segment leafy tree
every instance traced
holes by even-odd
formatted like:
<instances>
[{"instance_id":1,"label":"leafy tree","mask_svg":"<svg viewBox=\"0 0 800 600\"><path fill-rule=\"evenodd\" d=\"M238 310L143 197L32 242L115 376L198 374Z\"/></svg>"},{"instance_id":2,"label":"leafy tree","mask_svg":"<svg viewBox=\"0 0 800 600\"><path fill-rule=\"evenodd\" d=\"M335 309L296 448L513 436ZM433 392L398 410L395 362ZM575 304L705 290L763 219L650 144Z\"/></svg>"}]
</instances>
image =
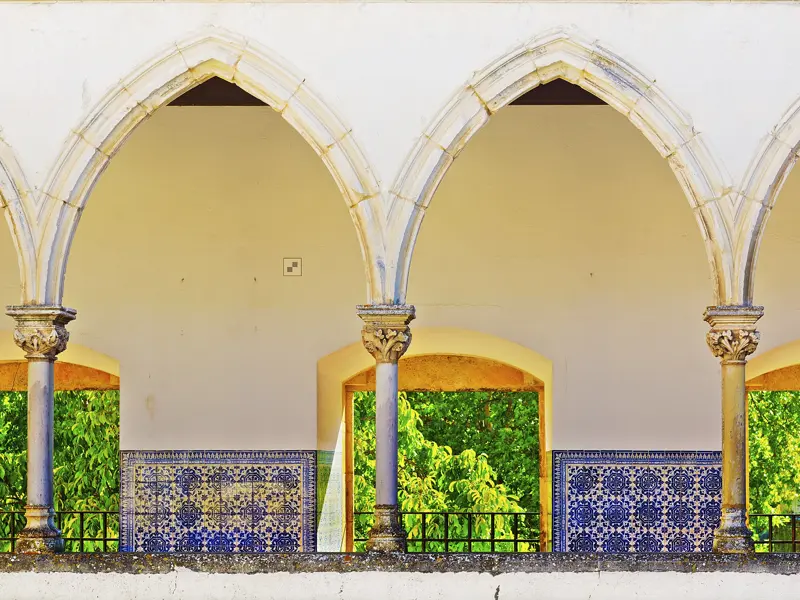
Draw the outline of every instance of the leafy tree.
<instances>
[{"instance_id":1,"label":"leafy tree","mask_svg":"<svg viewBox=\"0 0 800 600\"><path fill-rule=\"evenodd\" d=\"M115 391L105 392L81 391L77 392L56 392L54 410L54 493L56 510L74 510L117 511L119 506L119 393ZM26 482L27 436L27 399L25 393L5 393L0 396L0 511L24 510ZM100 537L102 533L102 516L87 516L84 526L86 537ZM65 537L79 537L79 515L66 515L61 525ZM0 537L8 537L11 527L10 516L0 516ZM117 519L111 519L109 537L114 537L117 532ZM17 531L24 526L24 518L18 517L15 524ZM93 544L87 544L84 549L93 550Z\"/></svg>"},{"instance_id":2,"label":"leafy tree","mask_svg":"<svg viewBox=\"0 0 800 600\"><path fill-rule=\"evenodd\" d=\"M749 397L749 452L750 470L749 495L751 512L760 513L790 512L800 498L800 392L750 392Z\"/></svg>"},{"instance_id":3,"label":"leafy tree","mask_svg":"<svg viewBox=\"0 0 800 600\"><path fill-rule=\"evenodd\" d=\"M497 483L497 475L485 455L468 448L456 454L447 446L425 438L421 430L422 420L418 412L413 409L406 394L401 392L399 396L398 426L399 440L398 499L402 510L408 512L523 512L516 497L501 483ZM354 481L355 511L371 513L375 502L375 393L355 393L354 398L355 429L354 434ZM448 523L449 537L466 539L469 526L466 517L451 517ZM513 539L513 517L495 517L495 537ZM426 520L426 534L428 538L444 538L444 516L434 516ZM490 537L491 517L485 516L474 519L472 523L473 537L486 539ZM421 538L422 520L420 516L408 516L406 526L411 538ZM538 536L538 523L526 523L523 518L520 522L520 537L534 539ZM367 520L358 518L356 525L356 537L366 537ZM467 550L467 544L452 544L449 549L453 551ZM443 544L431 543L427 549L431 551L444 550ZM488 550L489 543L473 544L473 550ZM498 550L511 549L513 544L497 545ZM528 550L528 544L520 544L520 550Z\"/></svg>"},{"instance_id":4,"label":"leafy tree","mask_svg":"<svg viewBox=\"0 0 800 600\"><path fill-rule=\"evenodd\" d=\"M421 421L420 430L426 438L448 446L457 454L472 449L487 456L497 475L497 482L504 484L509 491L519 498L518 502L525 512L539 512L539 426L538 393L529 392L471 391L467 392L420 392L408 393L408 400L419 414Z\"/></svg>"},{"instance_id":5,"label":"leafy tree","mask_svg":"<svg viewBox=\"0 0 800 600\"><path fill-rule=\"evenodd\" d=\"M796 513L800 496L800 392L750 392L749 397L748 417L749 471L749 509L751 513ZM791 526L788 518L773 518L773 539L791 540ZM766 539L769 533L768 520L763 517L751 517L750 524L756 539ZM791 544L774 546L773 551L792 551ZM768 545L757 545L757 550L768 551Z\"/></svg>"}]
</instances>

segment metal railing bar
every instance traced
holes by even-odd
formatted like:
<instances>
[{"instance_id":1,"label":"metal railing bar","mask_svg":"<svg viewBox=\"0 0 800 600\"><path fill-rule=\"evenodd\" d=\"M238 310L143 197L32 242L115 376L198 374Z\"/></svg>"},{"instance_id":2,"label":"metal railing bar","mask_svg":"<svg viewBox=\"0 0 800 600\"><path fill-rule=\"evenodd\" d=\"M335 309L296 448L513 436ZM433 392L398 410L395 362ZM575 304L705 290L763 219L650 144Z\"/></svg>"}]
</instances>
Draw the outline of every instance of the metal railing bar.
<instances>
[{"instance_id":1,"label":"metal railing bar","mask_svg":"<svg viewBox=\"0 0 800 600\"><path fill-rule=\"evenodd\" d=\"M475 511L409 511L402 514L403 520L414 519L413 529L416 533L409 538L410 552L451 552L496 553L540 551L540 543L538 532L538 513ZM119 529L119 515L117 511L90 510L62 510L56 512L55 518L58 527L65 533L64 537L68 552L106 552L119 548L119 536L111 534L111 528ZM24 511L0 511L0 524L4 524L6 518L11 520L6 527L10 537L0 537L0 542L9 542L3 551L15 550L20 528L19 524L24 523ZM785 540L793 548L800 543L795 532L791 541ZM354 517L371 517L372 512L354 512ZM356 521L360 527L368 524L368 518L361 518ZM363 537L355 537L354 541L362 544L367 539ZM512 530L504 529L503 537L497 532L501 527ZM796 530L796 522L791 523ZM485 531L488 525L488 538Z\"/></svg>"}]
</instances>

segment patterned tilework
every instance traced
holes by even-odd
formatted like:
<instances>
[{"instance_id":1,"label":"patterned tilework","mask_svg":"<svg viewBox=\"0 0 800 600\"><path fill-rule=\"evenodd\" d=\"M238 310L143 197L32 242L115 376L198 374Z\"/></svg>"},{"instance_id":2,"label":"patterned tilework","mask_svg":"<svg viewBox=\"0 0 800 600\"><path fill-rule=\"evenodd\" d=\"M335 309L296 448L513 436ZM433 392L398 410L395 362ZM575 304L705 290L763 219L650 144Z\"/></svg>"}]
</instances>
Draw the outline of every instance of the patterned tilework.
<instances>
[{"instance_id":1,"label":"patterned tilework","mask_svg":"<svg viewBox=\"0 0 800 600\"><path fill-rule=\"evenodd\" d=\"M721 497L721 452L599 451L553 451L553 500L554 552L708 552L712 551L713 531L719 525Z\"/></svg>"},{"instance_id":2,"label":"patterned tilework","mask_svg":"<svg viewBox=\"0 0 800 600\"><path fill-rule=\"evenodd\" d=\"M121 550L152 552L312 552L316 550L316 451L123 451L121 477Z\"/></svg>"}]
</instances>

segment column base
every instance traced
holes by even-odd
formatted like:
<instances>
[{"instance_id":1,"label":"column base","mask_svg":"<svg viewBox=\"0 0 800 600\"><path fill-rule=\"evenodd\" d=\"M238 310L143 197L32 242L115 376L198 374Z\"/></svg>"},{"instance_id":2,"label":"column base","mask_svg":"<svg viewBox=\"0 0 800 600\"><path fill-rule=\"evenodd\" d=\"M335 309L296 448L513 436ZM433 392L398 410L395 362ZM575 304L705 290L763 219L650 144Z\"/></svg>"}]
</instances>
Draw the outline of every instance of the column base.
<instances>
[{"instance_id":1,"label":"column base","mask_svg":"<svg viewBox=\"0 0 800 600\"><path fill-rule=\"evenodd\" d=\"M745 554L754 552L754 541L751 532L747 526L745 513L744 509L738 508L729 508L723 507L720 526L714 533L713 551L721 553L732 553Z\"/></svg>"},{"instance_id":2,"label":"column base","mask_svg":"<svg viewBox=\"0 0 800 600\"><path fill-rule=\"evenodd\" d=\"M63 552L65 544L60 532L55 526L53 520L55 514L53 508L48 506L27 505L25 513L27 522L25 528L20 532L15 544L15 552L25 554L53 554Z\"/></svg>"},{"instance_id":3,"label":"column base","mask_svg":"<svg viewBox=\"0 0 800 600\"><path fill-rule=\"evenodd\" d=\"M398 505L375 505L375 523L369 534L369 538L365 545L368 552L407 552L407 534L402 525L400 511Z\"/></svg>"}]
</instances>

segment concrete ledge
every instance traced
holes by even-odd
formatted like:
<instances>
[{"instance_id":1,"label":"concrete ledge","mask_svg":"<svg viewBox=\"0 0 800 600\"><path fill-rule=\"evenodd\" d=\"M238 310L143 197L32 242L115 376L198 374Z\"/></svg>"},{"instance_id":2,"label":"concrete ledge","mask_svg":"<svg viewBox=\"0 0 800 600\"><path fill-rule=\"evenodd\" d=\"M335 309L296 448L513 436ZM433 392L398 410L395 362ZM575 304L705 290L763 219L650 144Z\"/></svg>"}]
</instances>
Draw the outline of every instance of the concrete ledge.
<instances>
[{"instance_id":1,"label":"concrete ledge","mask_svg":"<svg viewBox=\"0 0 800 600\"><path fill-rule=\"evenodd\" d=\"M99 555L75 554L52 557L4 556L0 560L0 597L16 600L96 600L103 597L124 600L525 600L539 599L556 600L755 600L797 600L800 587L800 555L761 555L749 557L712 555L635 555L613 556L555 554L527 555L409 555L389 556L325 554L288 555L148 555L123 553Z\"/></svg>"},{"instance_id":2,"label":"concrete ledge","mask_svg":"<svg viewBox=\"0 0 800 600\"><path fill-rule=\"evenodd\" d=\"M748 556L713 554L622 554L618 555L555 553L521 554L339 554L335 553L299 554L209 554L72 553L48 556L0 554L0 573L82 573L165 574L180 570L212 574L304 573L356 573L363 572L412 573L485 573L492 575L508 573L553 573L658 572L693 573L722 572L788 575L800 575L800 554L757 554Z\"/></svg>"}]
</instances>

